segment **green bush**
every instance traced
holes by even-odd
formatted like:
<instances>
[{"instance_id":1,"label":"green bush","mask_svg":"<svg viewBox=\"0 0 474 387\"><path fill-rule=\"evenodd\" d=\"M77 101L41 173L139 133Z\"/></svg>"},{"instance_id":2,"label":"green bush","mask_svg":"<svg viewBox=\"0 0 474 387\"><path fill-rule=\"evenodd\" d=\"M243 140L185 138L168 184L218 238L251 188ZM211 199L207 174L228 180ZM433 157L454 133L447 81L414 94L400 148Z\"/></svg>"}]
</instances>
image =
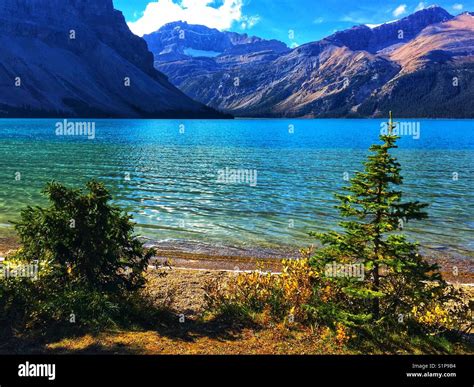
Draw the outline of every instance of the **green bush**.
<instances>
[{"instance_id":1,"label":"green bush","mask_svg":"<svg viewBox=\"0 0 474 387\"><path fill-rule=\"evenodd\" d=\"M13 266L39 264L38 278L21 278L17 277L0 279L0 326L10 334L13 330L37 329L48 331L61 327L102 328L115 326L129 319L131 313L143 311L140 305L147 305L146 301L140 299L140 291L145 283L144 272L154 251L146 251L143 245L133 234L133 224L129 216L110 203L111 196L103 184L91 180L87 185L87 191L68 188L56 182L47 185L44 192L51 204L47 208L29 207L21 212L21 220L15 225L22 247L7 259L6 265Z\"/></svg>"},{"instance_id":2,"label":"green bush","mask_svg":"<svg viewBox=\"0 0 474 387\"><path fill-rule=\"evenodd\" d=\"M15 226L23 247L21 257L30 262L35 260L51 262L56 272L56 279L64 283L73 283L90 286L97 290L116 292L140 288L144 284L143 273L153 252L146 253L142 243L133 236L133 225L129 216L122 213L121 209L110 204L111 196L103 184L91 180L87 185L88 192L68 188L56 182L48 184L44 191L51 204L49 208L29 207L21 212L21 220Z\"/></svg>"}]
</instances>

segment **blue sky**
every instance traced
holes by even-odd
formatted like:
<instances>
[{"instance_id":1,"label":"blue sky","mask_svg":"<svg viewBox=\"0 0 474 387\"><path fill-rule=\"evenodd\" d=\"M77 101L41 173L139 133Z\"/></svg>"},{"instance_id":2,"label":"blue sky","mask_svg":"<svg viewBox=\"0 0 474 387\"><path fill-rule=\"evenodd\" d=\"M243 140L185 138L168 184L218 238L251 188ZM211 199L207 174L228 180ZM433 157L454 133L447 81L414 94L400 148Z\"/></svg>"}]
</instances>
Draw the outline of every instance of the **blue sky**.
<instances>
[{"instance_id":1,"label":"blue sky","mask_svg":"<svg viewBox=\"0 0 474 387\"><path fill-rule=\"evenodd\" d=\"M132 30L139 35L157 30L163 23L182 19L195 24L203 24L223 30L242 32L266 38L275 38L293 46L320 39L336 31L360 24L377 24L402 18L418 9L435 4L426 1L390 0L385 1L367 0L200 0L114 0L115 7L123 12ZM455 1L440 1L436 3L455 15L465 11L474 11L474 1L453 0Z\"/></svg>"}]
</instances>

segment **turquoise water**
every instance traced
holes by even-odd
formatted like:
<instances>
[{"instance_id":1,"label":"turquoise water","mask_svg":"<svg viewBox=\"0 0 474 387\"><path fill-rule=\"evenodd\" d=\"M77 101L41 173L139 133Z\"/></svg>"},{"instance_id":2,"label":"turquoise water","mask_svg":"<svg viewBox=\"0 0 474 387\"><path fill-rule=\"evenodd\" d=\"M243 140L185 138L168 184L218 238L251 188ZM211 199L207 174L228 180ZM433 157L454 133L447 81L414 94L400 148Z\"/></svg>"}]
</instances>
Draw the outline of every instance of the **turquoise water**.
<instances>
[{"instance_id":1,"label":"turquoise water","mask_svg":"<svg viewBox=\"0 0 474 387\"><path fill-rule=\"evenodd\" d=\"M336 226L338 220L333 193L347 183L343 179L359 170L370 145L377 141L382 120L247 120L225 121L125 120L96 120L95 138L55 136L56 120L0 120L0 236L12 235L13 231L9 222L18 219L19 210L25 206L45 203L39 193L45 182L54 179L78 187L90 178L98 178L110 186L117 203L134 216L138 233L150 241L241 248L290 248L303 247L315 242L307 235L310 230L323 231ZM421 120L419 140L410 135L403 135L396 154L403 167L405 197L430 203L428 220L409 224L407 228L411 237L420 241L424 247L470 254L474 249L473 233L474 227L474 121L436 120ZM247 180L217 180L225 168L246 170L252 175L256 171L256 185Z\"/></svg>"}]
</instances>

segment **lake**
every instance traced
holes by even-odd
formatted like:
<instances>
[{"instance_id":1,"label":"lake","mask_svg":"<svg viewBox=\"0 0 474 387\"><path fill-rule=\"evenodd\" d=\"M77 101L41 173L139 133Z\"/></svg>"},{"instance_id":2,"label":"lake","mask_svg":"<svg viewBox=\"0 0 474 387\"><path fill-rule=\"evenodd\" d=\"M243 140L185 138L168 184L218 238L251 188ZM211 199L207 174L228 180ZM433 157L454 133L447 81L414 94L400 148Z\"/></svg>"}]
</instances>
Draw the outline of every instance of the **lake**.
<instances>
[{"instance_id":1,"label":"lake","mask_svg":"<svg viewBox=\"0 0 474 387\"><path fill-rule=\"evenodd\" d=\"M101 179L111 190L117 204L132 215L137 225L137 232L150 243L161 243L191 249L212 249L237 252L287 250L295 251L316 242L307 235L309 231L323 231L336 228L339 218L333 196L361 166L370 144L377 142L383 120L184 120L94 120L95 128L93 139L82 136L56 136L57 120L16 120L2 119L0 123L0 236L11 236L14 232L9 222L18 219L19 211L27 205L46 204L40 192L46 182L54 179L78 188L91 178ZM406 231L425 248L469 256L474 251L474 120L422 120L407 122L406 128L419 128L419 133L404 133L395 152L403 168L405 198L429 203L429 219L407 224Z\"/></svg>"}]
</instances>

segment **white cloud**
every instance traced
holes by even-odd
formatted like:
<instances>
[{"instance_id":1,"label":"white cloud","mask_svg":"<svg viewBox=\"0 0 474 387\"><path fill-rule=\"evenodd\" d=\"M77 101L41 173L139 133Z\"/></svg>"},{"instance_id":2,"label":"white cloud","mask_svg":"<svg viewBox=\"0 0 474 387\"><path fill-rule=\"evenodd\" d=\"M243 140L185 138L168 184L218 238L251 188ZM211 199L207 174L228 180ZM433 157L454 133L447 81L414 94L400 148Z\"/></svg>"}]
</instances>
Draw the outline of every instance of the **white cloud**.
<instances>
[{"instance_id":1,"label":"white cloud","mask_svg":"<svg viewBox=\"0 0 474 387\"><path fill-rule=\"evenodd\" d=\"M415 9L415 12L418 11L425 9L427 6L425 2L422 1L420 2L419 3Z\"/></svg>"},{"instance_id":2,"label":"white cloud","mask_svg":"<svg viewBox=\"0 0 474 387\"><path fill-rule=\"evenodd\" d=\"M461 11L463 8L463 4L457 3L453 5L452 8L457 11Z\"/></svg>"},{"instance_id":3,"label":"white cloud","mask_svg":"<svg viewBox=\"0 0 474 387\"><path fill-rule=\"evenodd\" d=\"M314 19L313 23L316 24L322 24L324 22L324 18L320 17L319 17L315 19Z\"/></svg>"},{"instance_id":4,"label":"white cloud","mask_svg":"<svg viewBox=\"0 0 474 387\"><path fill-rule=\"evenodd\" d=\"M250 29L254 27L261 19L260 16L256 15L254 16L242 16L241 19L241 28L244 29Z\"/></svg>"},{"instance_id":5,"label":"white cloud","mask_svg":"<svg viewBox=\"0 0 474 387\"><path fill-rule=\"evenodd\" d=\"M399 6L393 11L393 16L398 17L406 13L407 11L407 5L405 4L403 4Z\"/></svg>"},{"instance_id":6,"label":"white cloud","mask_svg":"<svg viewBox=\"0 0 474 387\"><path fill-rule=\"evenodd\" d=\"M223 0L219 7L211 6L214 2L213 0L180 0L179 4L171 0L157 0L149 2L141 18L134 22L129 22L128 25L132 32L139 36L153 32L157 30L166 23L177 21L185 21L191 24L200 24L221 30L229 29L234 22L241 22L246 23L246 28L250 28L258 22L259 16L249 17L245 17L242 13L243 0Z\"/></svg>"},{"instance_id":7,"label":"white cloud","mask_svg":"<svg viewBox=\"0 0 474 387\"><path fill-rule=\"evenodd\" d=\"M353 23L360 24L364 24L364 23L366 20L367 19L362 17L356 16L351 15L353 14L349 14L341 17L339 20L343 22Z\"/></svg>"}]
</instances>

